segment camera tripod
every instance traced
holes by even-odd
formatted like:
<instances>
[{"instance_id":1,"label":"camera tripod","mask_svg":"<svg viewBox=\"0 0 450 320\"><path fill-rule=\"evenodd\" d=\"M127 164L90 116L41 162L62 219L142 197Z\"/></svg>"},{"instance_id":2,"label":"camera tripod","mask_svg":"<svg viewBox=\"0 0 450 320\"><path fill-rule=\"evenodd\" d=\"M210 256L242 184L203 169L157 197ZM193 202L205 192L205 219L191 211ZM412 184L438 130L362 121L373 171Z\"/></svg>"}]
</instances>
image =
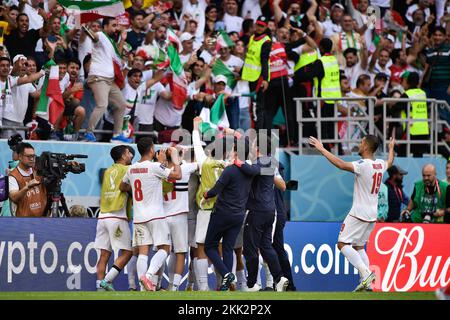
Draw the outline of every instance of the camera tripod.
<instances>
[{"instance_id":1,"label":"camera tripod","mask_svg":"<svg viewBox=\"0 0 450 320\"><path fill-rule=\"evenodd\" d=\"M59 217L59 205L60 201L64 212L64 216L69 218L69 211L67 207L66 200L63 193L61 191L61 180L58 180L53 183L47 186L47 199L48 199L47 203L46 212L50 211L49 217L54 218Z\"/></svg>"}]
</instances>

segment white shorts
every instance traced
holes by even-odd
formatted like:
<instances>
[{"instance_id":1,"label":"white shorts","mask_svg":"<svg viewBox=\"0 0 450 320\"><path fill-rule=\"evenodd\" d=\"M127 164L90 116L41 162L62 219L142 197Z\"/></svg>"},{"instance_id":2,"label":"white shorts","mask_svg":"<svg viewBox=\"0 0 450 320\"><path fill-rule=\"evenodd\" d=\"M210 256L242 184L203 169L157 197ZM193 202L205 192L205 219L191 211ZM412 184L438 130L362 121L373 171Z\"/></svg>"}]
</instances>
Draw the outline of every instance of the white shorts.
<instances>
[{"instance_id":1,"label":"white shorts","mask_svg":"<svg viewBox=\"0 0 450 320\"><path fill-rule=\"evenodd\" d=\"M123 219L115 218L105 218L103 219L98 219L96 230L95 247L97 249L103 249L109 251L116 249L123 250L131 250L131 234L129 225L127 220Z\"/></svg>"},{"instance_id":2,"label":"white shorts","mask_svg":"<svg viewBox=\"0 0 450 320\"><path fill-rule=\"evenodd\" d=\"M134 224L133 246L153 245L156 247L162 245L170 245L171 243L170 232L168 224L165 218L163 219L157 219L144 223Z\"/></svg>"},{"instance_id":3,"label":"white shorts","mask_svg":"<svg viewBox=\"0 0 450 320\"><path fill-rule=\"evenodd\" d=\"M171 236L173 252L176 253L186 253L188 250L188 224L187 213L182 213L184 214L180 214L173 216L166 217L169 228Z\"/></svg>"},{"instance_id":4,"label":"white shorts","mask_svg":"<svg viewBox=\"0 0 450 320\"><path fill-rule=\"evenodd\" d=\"M195 240L196 223L197 221L196 216L195 214L195 219L190 219L188 214L188 222L187 220L188 226L188 243L190 247L192 247L197 248L197 244Z\"/></svg>"},{"instance_id":5,"label":"white shorts","mask_svg":"<svg viewBox=\"0 0 450 320\"><path fill-rule=\"evenodd\" d=\"M366 222L349 215L347 215L341 227L341 230L339 234L338 241L343 243L350 244L356 246L364 246L368 240L375 226L375 222Z\"/></svg>"},{"instance_id":6,"label":"white shorts","mask_svg":"<svg viewBox=\"0 0 450 320\"><path fill-rule=\"evenodd\" d=\"M205 210L199 209L198 212L197 216L197 220L195 234L195 239L196 243L204 244L209 223L211 215L212 210Z\"/></svg>"}]
</instances>

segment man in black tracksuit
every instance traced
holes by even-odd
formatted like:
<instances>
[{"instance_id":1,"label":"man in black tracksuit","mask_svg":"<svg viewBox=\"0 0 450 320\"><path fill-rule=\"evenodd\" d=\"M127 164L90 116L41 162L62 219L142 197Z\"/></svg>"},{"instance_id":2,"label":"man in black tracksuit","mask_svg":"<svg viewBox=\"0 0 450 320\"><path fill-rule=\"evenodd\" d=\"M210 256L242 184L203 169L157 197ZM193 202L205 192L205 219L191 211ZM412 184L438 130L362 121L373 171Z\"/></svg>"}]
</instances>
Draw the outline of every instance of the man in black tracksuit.
<instances>
[{"instance_id":1,"label":"man in black tracksuit","mask_svg":"<svg viewBox=\"0 0 450 320\"><path fill-rule=\"evenodd\" d=\"M280 190L279 186L276 182L276 188L274 188L274 197L276 209L276 220L275 231L273 237L273 241L272 245L278 255L278 259L282 270L283 275L289 280L289 284L286 291L296 291L294 284L291 268L288 256L284 248L284 228L287 220L286 215L286 209L284 203L283 197L283 193L286 189L286 185L284 182L284 167L280 162L278 165L279 177L283 179L283 185ZM275 179L278 178L276 174Z\"/></svg>"},{"instance_id":2,"label":"man in black tracksuit","mask_svg":"<svg viewBox=\"0 0 450 320\"><path fill-rule=\"evenodd\" d=\"M235 244L245 218L245 209L252 182L252 176L246 174L240 170L235 163L225 168L218 180L212 189L204 193L204 198L206 199L214 197L218 195L209 223L205 240L205 253L212 262L215 268L222 276L222 283L220 287L220 291L227 291L230 285L234 280L236 276L232 273L233 263L233 253ZM242 140L245 145L245 157L244 159L248 157L249 149L248 139ZM221 258L218 249L219 242L222 238L222 251L223 261ZM241 163L237 156L237 146L235 140L234 150L236 159L236 163Z\"/></svg>"},{"instance_id":3,"label":"man in black tracksuit","mask_svg":"<svg viewBox=\"0 0 450 320\"><path fill-rule=\"evenodd\" d=\"M254 166L244 163L239 167L245 173L254 177L250 193L247 204L248 213L244 227L244 245L243 252L246 262L248 275L247 280L248 291L259 291L260 287L256 282L257 278L259 259L259 252L268 265L272 275L276 284L276 291L285 291L288 284L289 280L283 276L282 270L276 252L272 246L272 230L275 217L274 183L275 166L273 165L274 161L270 158L270 139L259 139L257 154L258 157ZM261 141L267 142L267 155L261 154Z\"/></svg>"}]
</instances>

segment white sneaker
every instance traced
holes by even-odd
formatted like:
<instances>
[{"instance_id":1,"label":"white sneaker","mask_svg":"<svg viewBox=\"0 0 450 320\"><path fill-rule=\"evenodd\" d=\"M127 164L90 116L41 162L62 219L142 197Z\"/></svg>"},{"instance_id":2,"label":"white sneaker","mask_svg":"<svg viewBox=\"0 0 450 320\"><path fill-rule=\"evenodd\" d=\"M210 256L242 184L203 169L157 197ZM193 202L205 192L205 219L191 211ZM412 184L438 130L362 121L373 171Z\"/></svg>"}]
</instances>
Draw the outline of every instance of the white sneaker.
<instances>
[{"instance_id":1,"label":"white sneaker","mask_svg":"<svg viewBox=\"0 0 450 320\"><path fill-rule=\"evenodd\" d=\"M287 287L289 283L289 280L287 278L283 277L281 277L281 278L277 284L276 285L276 289L275 291L279 292L286 291Z\"/></svg>"},{"instance_id":2,"label":"white sneaker","mask_svg":"<svg viewBox=\"0 0 450 320\"><path fill-rule=\"evenodd\" d=\"M259 292L261 288L261 286L256 283L253 287L249 288L251 287L246 287L245 293L246 292Z\"/></svg>"},{"instance_id":3,"label":"white sneaker","mask_svg":"<svg viewBox=\"0 0 450 320\"><path fill-rule=\"evenodd\" d=\"M372 272L364 279L363 279L353 291L354 292L359 292L364 290L371 289L371 284L375 281L376 277L376 275Z\"/></svg>"}]
</instances>

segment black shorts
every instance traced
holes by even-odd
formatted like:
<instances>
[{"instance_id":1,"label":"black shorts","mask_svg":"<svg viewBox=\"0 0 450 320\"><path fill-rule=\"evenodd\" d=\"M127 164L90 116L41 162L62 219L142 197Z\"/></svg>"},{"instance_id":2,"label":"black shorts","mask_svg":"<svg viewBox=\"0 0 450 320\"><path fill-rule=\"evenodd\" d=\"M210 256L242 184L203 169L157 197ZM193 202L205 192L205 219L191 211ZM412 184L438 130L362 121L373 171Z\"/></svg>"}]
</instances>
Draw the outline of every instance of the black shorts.
<instances>
[{"instance_id":1,"label":"black shorts","mask_svg":"<svg viewBox=\"0 0 450 320\"><path fill-rule=\"evenodd\" d=\"M67 117L74 116L75 110L80 104L78 103L76 103L72 100L66 100L64 101L65 107L64 111L63 116L69 116Z\"/></svg>"}]
</instances>

